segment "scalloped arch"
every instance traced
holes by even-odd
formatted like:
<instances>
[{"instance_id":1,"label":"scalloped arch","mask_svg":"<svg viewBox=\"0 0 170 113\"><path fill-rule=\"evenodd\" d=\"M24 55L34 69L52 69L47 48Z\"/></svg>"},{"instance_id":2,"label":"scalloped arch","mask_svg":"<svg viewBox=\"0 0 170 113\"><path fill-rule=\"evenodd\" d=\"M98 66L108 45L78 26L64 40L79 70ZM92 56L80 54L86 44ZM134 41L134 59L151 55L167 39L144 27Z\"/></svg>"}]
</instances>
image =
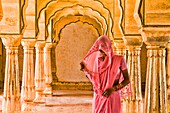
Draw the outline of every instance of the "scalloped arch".
<instances>
[{"instance_id":1,"label":"scalloped arch","mask_svg":"<svg viewBox=\"0 0 170 113\"><path fill-rule=\"evenodd\" d=\"M102 26L104 29L104 34L108 33L107 32L108 27L106 21L106 19L100 15L97 11L93 11L91 8L87 7L84 8L84 7L78 5L74 5L76 6L66 7L61 10L56 11L48 20L46 20L47 25L46 27L47 29L50 20L54 18L55 18L56 21L58 21L61 17L71 15L83 15L90 16L90 18L93 18L97 21L102 24ZM47 33L48 35L48 30Z\"/></svg>"},{"instance_id":2,"label":"scalloped arch","mask_svg":"<svg viewBox=\"0 0 170 113\"><path fill-rule=\"evenodd\" d=\"M64 16L56 22L54 23L54 27L53 29L55 30L55 34L54 38L57 42L58 41L60 36L59 36L63 28L68 25L72 23L75 23L79 21L83 23L88 23L88 24L93 26L97 31L99 35L102 35L103 34L103 30L100 23L97 23L94 19L89 17L90 16L82 16L78 17L70 15L68 16L64 17L66 16ZM60 27L55 27L58 26Z\"/></svg>"},{"instance_id":3,"label":"scalloped arch","mask_svg":"<svg viewBox=\"0 0 170 113\"><path fill-rule=\"evenodd\" d=\"M43 8L39 9L41 10L39 13L40 16L42 10L47 9L47 18L51 18L49 17L54 14L56 11L57 10L64 8L62 7L67 7L79 4L80 5L85 6L83 7L88 7L95 11L99 12L99 15L101 11L101 16L100 16L97 18L101 18L102 15L104 17L105 17L107 25L109 25L108 28L107 35L110 35L112 38L113 32L112 33L113 25L113 21L110 11L101 3L103 2L97 1L84 2L83 0L75 2L59 2L58 0L54 2L51 2L54 0L50 0L52 1L48 2L48 8L41 7ZM45 7L47 7L46 5ZM91 5L92 4L94 5Z\"/></svg>"},{"instance_id":4,"label":"scalloped arch","mask_svg":"<svg viewBox=\"0 0 170 113\"><path fill-rule=\"evenodd\" d=\"M67 26L73 23L79 23L77 22L86 23L89 25L93 26L96 30L99 34L99 32L98 29L91 24L87 22L83 22L79 20L78 20L74 22L71 22L67 24L64 25L62 29L61 27L59 34L58 33L59 36L57 37L60 37L60 33L61 34L63 29ZM59 38L58 41L60 40ZM58 43L58 42L57 41L57 43Z\"/></svg>"},{"instance_id":5,"label":"scalloped arch","mask_svg":"<svg viewBox=\"0 0 170 113\"><path fill-rule=\"evenodd\" d=\"M108 23L112 24L113 20L111 17L111 14L109 10L105 7L104 6L100 1L97 1L85 2L82 0L83 1L73 2L75 3L67 2L69 3L63 2L55 2L51 3L47 9L47 15L48 13L47 18L48 20L51 16L52 15L58 10L60 10L64 8L64 7L68 7L77 5L85 7L88 7L95 11L99 12L99 14L100 12L102 16L106 18L107 23ZM107 22L109 21L111 20L111 22Z\"/></svg>"}]
</instances>

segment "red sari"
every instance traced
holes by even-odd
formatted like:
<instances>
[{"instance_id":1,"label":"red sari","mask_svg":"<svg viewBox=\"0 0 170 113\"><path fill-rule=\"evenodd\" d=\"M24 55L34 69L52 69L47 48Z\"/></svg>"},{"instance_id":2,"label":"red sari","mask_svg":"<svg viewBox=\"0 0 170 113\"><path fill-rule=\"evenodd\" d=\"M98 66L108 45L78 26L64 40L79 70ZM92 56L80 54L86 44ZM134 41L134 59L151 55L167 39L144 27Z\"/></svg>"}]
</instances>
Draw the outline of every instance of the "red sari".
<instances>
[{"instance_id":1,"label":"red sari","mask_svg":"<svg viewBox=\"0 0 170 113\"><path fill-rule=\"evenodd\" d=\"M123 80L121 70L123 70L127 69L125 60L124 60L123 56L119 56L114 54L112 48L112 44L110 40L107 36L102 36L98 38L89 51L85 57L84 56L83 62L85 65L84 73L85 73L92 83L93 84L94 96L92 106L92 112L95 113L121 113L121 91L116 91L112 93L109 97L106 97L102 95L102 92L109 88L111 88L113 85L115 80ZM104 61L100 61L99 56L99 50L103 50L106 55ZM128 95L131 93L128 93L127 88L129 91L128 85L127 84L126 91L121 90L125 93L123 94Z\"/></svg>"}]
</instances>

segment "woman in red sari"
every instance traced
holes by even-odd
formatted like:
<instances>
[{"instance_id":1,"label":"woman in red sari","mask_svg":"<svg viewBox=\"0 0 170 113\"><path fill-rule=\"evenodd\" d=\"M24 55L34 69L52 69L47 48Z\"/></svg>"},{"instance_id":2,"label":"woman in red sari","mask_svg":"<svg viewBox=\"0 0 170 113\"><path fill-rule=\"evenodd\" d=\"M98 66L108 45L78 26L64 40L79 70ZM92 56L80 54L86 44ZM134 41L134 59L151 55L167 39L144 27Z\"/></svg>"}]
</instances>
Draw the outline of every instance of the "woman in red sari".
<instances>
[{"instance_id":1,"label":"woman in red sari","mask_svg":"<svg viewBox=\"0 0 170 113\"><path fill-rule=\"evenodd\" d=\"M92 83L93 84L94 96L92 106L92 112L95 113L121 113L121 97L123 96L127 96L131 94L130 90L130 85L128 85L130 82L127 69L126 63L123 56L119 56L114 54L112 48L112 44L110 40L107 36L100 36L93 45L81 63L81 69L86 75Z\"/></svg>"}]
</instances>

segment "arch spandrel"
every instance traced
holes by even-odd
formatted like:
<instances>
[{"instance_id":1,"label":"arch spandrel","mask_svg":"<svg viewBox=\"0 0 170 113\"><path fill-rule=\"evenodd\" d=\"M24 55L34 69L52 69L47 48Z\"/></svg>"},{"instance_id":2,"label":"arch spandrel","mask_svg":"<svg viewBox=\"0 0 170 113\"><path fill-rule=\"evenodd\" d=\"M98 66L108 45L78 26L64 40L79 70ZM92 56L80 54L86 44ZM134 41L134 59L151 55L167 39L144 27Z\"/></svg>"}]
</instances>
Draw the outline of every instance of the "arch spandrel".
<instances>
[{"instance_id":1,"label":"arch spandrel","mask_svg":"<svg viewBox=\"0 0 170 113\"><path fill-rule=\"evenodd\" d=\"M107 7L103 4L104 0L103 2L99 0L95 0L91 2L84 2L83 0L79 2L81 3L79 4L83 4L81 5L89 7L96 11L100 12L102 16L104 16L106 18L106 22L108 26L107 36L108 35L110 37L112 37L113 21L112 16L110 10L106 8Z\"/></svg>"},{"instance_id":2,"label":"arch spandrel","mask_svg":"<svg viewBox=\"0 0 170 113\"><path fill-rule=\"evenodd\" d=\"M66 28L64 27L72 23L83 22L81 23L86 23L93 26L95 28L99 35L102 35L103 31L103 30L100 23L97 23L94 19L87 16L82 16L78 17L74 16L66 16L68 17L63 17L58 21L55 23L54 22L54 26L53 30L55 31L55 36L53 36L55 41L57 42L58 41L60 36L59 36L62 31L62 29Z\"/></svg>"},{"instance_id":3,"label":"arch spandrel","mask_svg":"<svg viewBox=\"0 0 170 113\"><path fill-rule=\"evenodd\" d=\"M39 25L40 27L39 23L40 24L39 22L41 17L42 12L51 4L54 2L59 1L57 0L36 0L36 7L35 5L36 9L36 24L35 22L36 30L35 28L36 32L36 37L38 37L39 31Z\"/></svg>"},{"instance_id":4,"label":"arch spandrel","mask_svg":"<svg viewBox=\"0 0 170 113\"><path fill-rule=\"evenodd\" d=\"M59 0L36 0L37 6L36 5L37 9L37 16L36 14L37 19L39 19L42 11L48 7L48 5L53 4L51 3L55 2Z\"/></svg>"}]
</instances>

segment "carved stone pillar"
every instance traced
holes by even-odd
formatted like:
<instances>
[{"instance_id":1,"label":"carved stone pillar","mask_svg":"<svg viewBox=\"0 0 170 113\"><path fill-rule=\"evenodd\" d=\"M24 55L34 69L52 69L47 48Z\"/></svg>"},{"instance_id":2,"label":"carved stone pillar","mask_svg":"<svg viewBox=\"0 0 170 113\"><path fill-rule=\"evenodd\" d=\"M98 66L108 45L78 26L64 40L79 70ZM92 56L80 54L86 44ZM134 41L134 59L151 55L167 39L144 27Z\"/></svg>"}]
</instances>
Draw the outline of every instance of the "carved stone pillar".
<instances>
[{"instance_id":1,"label":"carved stone pillar","mask_svg":"<svg viewBox=\"0 0 170 113\"><path fill-rule=\"evenodd\" d=\"M170 39L169 32L169 28L161 28L153 27L149 27L147 28L142 28L142 36L147 46L147 58L148 56L147 65L146 83L145 92L144 113L168 113L167 108L167 94L166 77L165 60L166 50L165 52L165 47L167 43Z\"/></svg>"},{"instance_id":2,"label":"carved stone pillar","mask_svg":"<svg viewBox=\"0 0 170 113\"><path fill-rule=\"evenodd\" d=\"M147 63L147 75L146 80L145 97L145 109L144 107L145 113L167 113L167 108L166 85L166 79L165 62L165 48L161 48L160 46L147 46L148 50L147 51L148 62Z\"/></svg>"},{"instance_id":3,"label":"carved stone pillar","mask_svg":"<svg viewBox=\"0 0 170 113\"><path fill-rule=\"evenodd\" d=\"M34 100L35 104L36 103L42 104L46 102L45 101L44 97L43 92L45 88L45 84L44 69L44 51L45 41L37 41L35 46L36 48L36 57L35 72L35 82L36 98Z\"/></svg>"},{"instance_id":4,"label":"carved stone pillar","mask_svg":"<svg viewBox=\"0 0 170 113\"><path fill-rule=\"evenodd\" d=\"M44 94L47 95L52 95L52 86L51 88L52 79L51 64L51 53L52 43L46 43L44 50L44 67L45 81L45 87Z\"/></svg>"},{"instance_id":5,"label":"carved stone pillar","mask_svg":"<svg viewBox=\"0 0 170 113\"><path fill-rule=\"evenodd\" d=\"M167 70L167 88L168 102L168 106L170 106L170 41L167 45L167 65L166 70L167 68L166 72Z\"/></svg>"},{"instance_id":6,"label":"carved stone pillar","mask_svg":"<svg viewBox=\"0 0 170 113\"><path fill-rule=\"evenodd\" d=\"M23 39L21 43L22 43L24 51L24 56L23 69L22 86L21 94L21 98L23 102L22 106L21 111L33 111L32 104L33 106L33 101L35 97L35 92L34 75L34 57L33 59L34 48L36 40L37 39Z\"/></svg>"},{"instance_id":7,"label":"carved stone pillar","mask_svg":"<svg viewBox=\"0 0 170 113\"><path fill-rule=\"evenodd\" d=\"M142 93L141 86L141 72L140 57L140 53L142 44L142 40L141 36L126 36L124 37L126 41L125 42L128 49L128 58L127 62L128 66L128 71L130 76L130 80L132 89L132 95L129 99L129 103L128 107L129 106L127 111L129 111L126 113L142 113L143 111Z\"/></svg>"},{"instance_id":8,"label":"carved stone pillar","mask_svg":"<svg viewBox=\"0 0 170 113\"><path fill-rule=\"evenodd\" d=\"M123 40L114 40L114 53L117 55L121 55L125 57L126 60L126 46Z\"/></svg>"},{"instance_id":9,"label":"carved stone pillar","mask_svg":"<svg viewBox=\"0 0 170 113\"><path fill-rule=\"evenodd\" d=\"M5 45L6 51L6 62L5 73L4 90L3 98L2 103L2 112L6 113L10 113L19 112L21 110L20 97L20 90L19 75L19 71L18 54L18 47L20 44L22 37L22 35L1 35L3 44Z\"/></svg>"}]
</instances>

